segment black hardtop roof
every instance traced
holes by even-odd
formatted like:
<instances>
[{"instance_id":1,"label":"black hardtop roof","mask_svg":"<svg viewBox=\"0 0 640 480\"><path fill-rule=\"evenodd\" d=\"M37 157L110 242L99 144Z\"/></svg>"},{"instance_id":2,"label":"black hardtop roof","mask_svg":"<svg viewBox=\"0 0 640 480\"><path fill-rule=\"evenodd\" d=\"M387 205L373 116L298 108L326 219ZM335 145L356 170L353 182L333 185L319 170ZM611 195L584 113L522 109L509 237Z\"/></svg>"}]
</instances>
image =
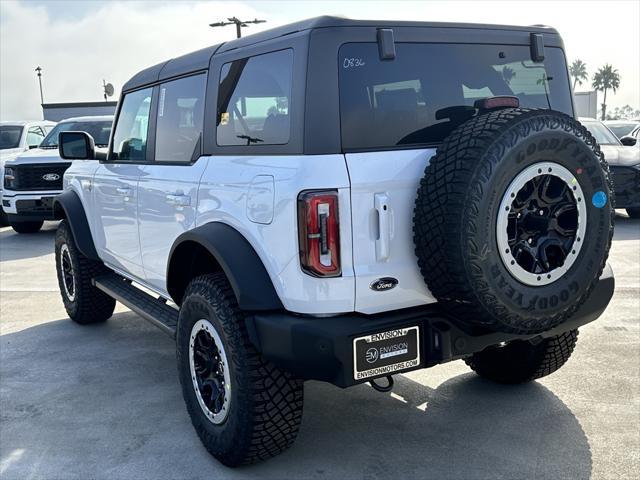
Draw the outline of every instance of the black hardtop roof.
<instances>
[{"instance_id":1,"label":"black hardtop roof","mask_svg":"<svg viewBox=\"0 0 640 480\"><path fill-rule=\"evenodd\" d=\"M218 44L178 57L163 62L147 68L135 74L123 87L123 91L131 90L166 79L208 68L211 57L222 44Z\"/></svg>"},{"instance_id":2,"label":"black hardtop roof","mask_svg":"<svg viewBox=\"0 0 640 480\"><path fill-rule=\"evenodd\" d=\"M299 32L322 28L341 27L376 27L385 28L402 27L441 28L522 31L535 33L558 34L554 28L540 25L524 26L516 26L466 23L431 22L385 20L356 20L334 16L319 16L266 30L224 43L212 46L154 65L135 74L123 87L123 91L127 91L170 78L208 68L212 56L217 53L221 53L266 41L283 36Z\"/></svg>"}]
</instances>

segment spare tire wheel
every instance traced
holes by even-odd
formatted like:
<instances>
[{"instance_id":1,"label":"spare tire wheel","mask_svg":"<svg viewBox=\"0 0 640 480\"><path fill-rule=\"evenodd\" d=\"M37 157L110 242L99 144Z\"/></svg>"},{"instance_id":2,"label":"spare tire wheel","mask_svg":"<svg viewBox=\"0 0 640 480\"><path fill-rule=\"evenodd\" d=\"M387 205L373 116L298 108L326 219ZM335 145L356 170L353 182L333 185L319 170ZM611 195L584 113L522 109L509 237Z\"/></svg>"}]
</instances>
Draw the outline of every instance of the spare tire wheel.
<instances>
[{"instance_id":1,"label":"spare tire wheel","mask_svg":"<svg viewBox=\"0 0 640 480\"><path fill-rule=\"evenodd\" d=\"M419 267L429 289L448 311L471 326L482 326L495 331L527 334L545 331L567 320L589 296L604 268L612 237L614 212L611 203L611 186L607 164L594 138L577 120L562 113L546 110L505 109L476 116L453 131L431 159L419 186L414 213L414 239Z\"/></svg>"}]
</instances>

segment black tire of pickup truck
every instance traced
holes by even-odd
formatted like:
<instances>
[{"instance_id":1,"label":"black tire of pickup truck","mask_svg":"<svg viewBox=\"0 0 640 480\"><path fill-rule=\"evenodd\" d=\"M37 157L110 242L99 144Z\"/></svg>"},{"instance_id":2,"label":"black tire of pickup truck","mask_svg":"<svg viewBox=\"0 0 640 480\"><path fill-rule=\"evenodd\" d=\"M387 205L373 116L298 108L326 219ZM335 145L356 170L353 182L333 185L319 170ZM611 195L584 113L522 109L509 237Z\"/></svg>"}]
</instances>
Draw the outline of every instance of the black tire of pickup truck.
<instances>
[{"instance_id":1,"label":"black tire of pickup truck","mask_svg":"<svg viewBox=\"0 0 640 480\"><path fill-rule=\"evenodd\" d=\"M253 463L273 457L291 446L296 438L302 418L303 402L303 381L279 369L262 357L250 342L245 322L245 315L239 308L231 286L223 273L203 275L192 280L188 286L182 301L179 317L177 335L177 367L187 410L197 434L207 450L222 463L230 467ZM196 392L190 366L190 341L194 324L202 320L209 322L216 331L224 347L231 384L228 413L222 422L216 424L211 421L201 407Z\"/></svg>"},{"instance_id":2,"label":"black tire of pickup truck","mask_svg":"<svg viewBox=\"0 0 640 480\"><path fill-rule=\"evenodd\" d=\"M636 207L634 208L626 208L626 211L629 217L635 219L640 219L640 207Z\"/></svg>"},{"instance_id":3,"label":"black tire of pickup truck","mask_svg":"<svg viewBox=\"0 0 640 480\"><path fill-rule=\"evenodd\" d=\"M9 222L8 217L6 213L2 208L1 206L0 209L0 227L10 226Z\"/></svg>"},{"instance_id":4,"label":"black tire of pickup truck","mask_svg":"<svg viewBox=\"0 0 640 480\"><path fill-rule=\"evenodd\" d=\"M564 365L570 357L577 342L578 330L572 330L556 336L543 339L538 343L533 343L529 341L518 340L501 347L490 347L465 359L466 364L480 376L502 384L515 384L527 382L550 375Z\"/></svg>"},{"instance_id":5,"label":"black tire of pickup truck","mask_svg":"<svg viewBox=\"0 0 640 480\"><path fill-rule=\"evenodd\" d=\"M103 263L87 258L78 250L71 230L66 220L61 220L55 235L55 255L57 278L62 299L67 313L74 322L84 325L103 322L112 316L115 308L115 300L97 288L92 283L92 278L111 272ZM65 270L62 266L67 265L66 273L68 280L64 278Z\"/></svg>"},{"instance_id":6,"label":"black tire of pickup truck","mask_svg":"<svg viewBox=\"0 0 640 480\"><path fill-rule=\"evenodd\" d=\"M38 232L42 228L44 221L28 221L26 222L16 222L10 224L12 228L16 233L23 234L30 234Z\"/></svg>"},{"instance_id":7,"label":"black tire of pickup truck","mask_svg":"<svg viewBox=\"0 0 640 480\"><path fill-rule=\"evenodd\" d=\"M478 115L455 129L439 148L427 167L419 186L414 213L414 240L419 267L427 286L446 311L471 328L518 334L540 333L564 322L584 303L596 285L606 263L613 233L614 211L611 204L612 189L608 167L597 143L588 130L573 118L555 111L511 108ZM511 259L505 260L505 255L514 253L498 247L500 236L509 237L508 228L499 228L499 215L503 207L515 212L515 202L522 190L517 195L510 190L527 171L535 172L532 182L555 177L557 171L564 171L563 195L573 203L573 239L560 266L537 274L542 263L534 263L530 275L524 281ZM540 199L548 193L542 183L530 183ZM551 175L551 169L539 170L538 165L559 166ZM536 201L530 201L527 212L537 212ZM582 239L579 234L580 220L585 230ZM545 214L552 221L551 206ZM531 238L517 241L533 243Z\"/></svg>"}]
</instances>

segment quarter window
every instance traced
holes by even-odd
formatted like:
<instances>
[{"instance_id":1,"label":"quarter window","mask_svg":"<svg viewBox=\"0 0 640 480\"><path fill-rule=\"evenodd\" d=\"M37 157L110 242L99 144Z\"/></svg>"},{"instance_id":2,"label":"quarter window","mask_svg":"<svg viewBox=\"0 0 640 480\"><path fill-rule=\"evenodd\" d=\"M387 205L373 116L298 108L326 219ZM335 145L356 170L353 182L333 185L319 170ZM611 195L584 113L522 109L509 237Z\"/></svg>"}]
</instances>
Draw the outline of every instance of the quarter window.
<instances>
[{"instance_id":1,"label":"quarter window","mask_svg":"<svg viewBox=\"0 0 640 480\"><path fill-rule=\"evenodd\" d=\"M152 94L152 87L127 94L124 98L115 129L113 140L112 159L120 161L144 161L146 157L147 137Z\"/></svg>"},{"instance_id":2,"label":"quarter window","mask_svg":"<svg viewBox=\"0 0 640 480\"><path fill-rule=\"evenodd\" d=\"M29 147L37 147L41 143L44 138L44 134L40 128L41 127L33 127L28 130L26 139Z\"/></svg>"},{"instance_id":3,"label":"quarter window","mask_svg":"<svg viewBox=\"0 0 640 480\"><path fill-rule=\"evenodd\" d=\"M160 85L158 104L155 157L157 162L189 162L200 155L206 83L206 76L202 74L172 81Z\"/></svg>"},{"instance_id":4,"label":"quarter window","mask_svg":"<svg viewBox=\"0 0 640 480\"><path fill-rule=\"evenodd\" d=\"M234 61L223 65L221 72L218 98L217 125L217 144L222 146L229 145L272 145L288 143L290 135L290 117L291 85L293 58L293 51L289 49Z\"/></svg>"}]
</instances>

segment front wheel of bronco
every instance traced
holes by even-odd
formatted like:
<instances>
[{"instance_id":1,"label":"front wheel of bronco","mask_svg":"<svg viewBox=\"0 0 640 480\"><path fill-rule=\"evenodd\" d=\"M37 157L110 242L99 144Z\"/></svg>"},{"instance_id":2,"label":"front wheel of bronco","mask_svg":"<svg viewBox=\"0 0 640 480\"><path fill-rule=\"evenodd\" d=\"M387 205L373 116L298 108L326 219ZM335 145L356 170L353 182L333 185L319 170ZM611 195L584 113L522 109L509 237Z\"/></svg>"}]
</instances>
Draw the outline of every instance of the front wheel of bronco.
<instances>
[{"instance_id":1,"label":"front wheel of bronco","mask_svg":"<svg viewBox=\"0 0 640 480\"><path fill-rule=\"evenodd\" d=\"M68 315L75 322L81 324L88 324L101 322L106 320L112 316L115 306L115 300L92 285L92 278L110 272L102 263L87 258L78 250L72 233L66 220L62 220L58 227L55 238L55 253L56 267L59 287L63 302Z\"/></svg>"},{"instance_id":2,"label":"front wheel of bronco","mask_svg":"<svg viewBox=\"0 0 640 480\"><path fill-rule=\"evenodd\" d=\"M469 357L464 361L479 375L499 383L512 384L527 382L550 375L564 365L571 355L577 342L578 330L572 330L567 332L535 342L519 340L511 342L503 346L490 347Z\"/></svg>"},{"instance_id":3,"label":"front wheel of bronco","mask_svg":"<svg viewBox=\"0 0 640 480\"><path fill-rule=\"evenodd\" d=\"M210 274L195 278L188 286L180 310L177 335L177 363L184 400L194 428L207 450L222 463L232 467L273 457L292 445L297 435L302 416L303 398L303 382L282 371L262 357L250 343L243 313L238 307L233 291L223 274Z\"/></svg>"}]
</instances>

